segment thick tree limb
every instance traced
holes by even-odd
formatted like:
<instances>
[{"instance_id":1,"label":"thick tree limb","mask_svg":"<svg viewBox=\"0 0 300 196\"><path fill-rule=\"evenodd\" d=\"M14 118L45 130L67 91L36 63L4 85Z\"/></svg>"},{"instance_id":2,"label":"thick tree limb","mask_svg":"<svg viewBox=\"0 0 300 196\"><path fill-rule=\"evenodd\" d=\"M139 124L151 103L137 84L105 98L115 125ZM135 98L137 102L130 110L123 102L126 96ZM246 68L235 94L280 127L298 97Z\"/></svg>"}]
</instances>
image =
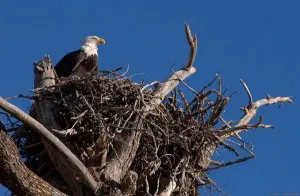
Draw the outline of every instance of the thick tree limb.
<instances>
[{"instance_id":1,"label":"thick tree limb","mask_svg":"<svg viewBox=\"0 0 300 196\"><path fill-rule=\"evenodd\" d=\"M15 106L11 104L1 97L0 98L0 108L11 114L17 118L19 120L23 122L29 126L35 131L43 138L53 145L54 146L55 146L58 151L69 159L74 166L79 170L81 177L86 179L88 183L88 186L92 188L92 190L96 190L97 188L97 184L93 178L89 173L87 169L77 157L55 136L41 124L37 121L21 110Z\"/></svg>"},{"instance_id":2,"label":"thick tree limb","mask_svg":"<svg viewBox=\"0 0 300 196\"><path fill-rule=\"evenodd\" d=\"M261 125L263 118L261 115L259 118L259 121L255 124L251 125L247 124L243 124L239 126L232 127L228 129L223 130L217 135L221 136L233 134L233 133L238 131L240 130L253 129L257 128Z\"/></svg>"},{"instance_id":3,"label":"thick tree limb","mask_svg":"<svg viewBox=\"0 0 300 196\"><path fill-rule=\"evenodd\" d=\"M192 35L190 30L189 25L185 24L185 29L187 40L189 44L190 48L190 52L188 60L186 65L180 70L179 70L172 75L168 80L159 85L154 94L154 98L151 101L152 105L149 107L144 109L147 110L145 111L151 110L157 107L162 101L165 97L167 95L182 81L184 80L192 74L196 72L196 70L193 66L197 51L197 39L196 35Z\"/></svg>"},{"instance_id":4,"label":"thick tree limb","mask_svg":"<svg viewBox=\"0 0 300 196\"><path fill-rule=\"evenodd\" d=\"M196 35L192 35L189 26L185 23L185 30L187 38L188 43L190 47L190 54L186 65L180 70L176 72L167 80L159 85L154 94L153 98L150 102L151 104L144 107L142 110L144 112L143 117L144 119L149 113L149 111L154 109L159 106L164 98L168 94L182 81L188 77L192 74L196 72L196 70L193 66L197 50L197 39ZM120 138L123 142L122 146L116 150L116 155L108 158L107 167L105 173L111 179L118 182L122 179L127 172L136 154L139 144L140 139L142 135L141 131L132 131L126 134L121 134ZM142 125L142 120L141 122L140 117L136 117L136 130L140 129Z\"/></svg>"},{"instance_id":5,"label":"thick tree limb","mask_svg":"<svg viewBox=\"0 0 300 196\"><path fill-rule=\"evenodd\" d=\"M73 189L74 195L81 195L88 190L83 191L82 182L89 188L89 192L96 193L98 188L97 183L87 169L79 159L65 146L57 148L53 141L50 141L46 138L42 138L45 148L56 169L60 172L61 175L68 184ZM44 60L34 63L34 69L35 77L34 84L36 89L41 89L37 92L41 94L50 90L53 85L55 85L55 74L52 68L52 63L49 56L45 56ZM48 129L54 129L61 130L61 125L57 122L56 115L56 106L51 100L43 99L36 102L38 116L38 120L46 125ZM67 148L68 155L62 152L66 151ZM56 138L57 142L60 140Z\"/></svg>"},{"instance_id":6,"label":"thick tree limb","mask_svg":"<svg viewBox=\"0 0 300 196\"><path fill-rule=\"evenodd\" d=\"M34 83L34 88L37 89L42 89L38 91L43 95L44 91L50 90L52 89L48 88L55 85L55 74L52 68L52 63L50 57L46 55L43 60L36 63L34 63L34 72L35 76ZM59 130L61 129L60 124L56 121L54 113L55 109L56 110L55 106L50 100L42 99L35 102L38 107L34 108L38 111L34 111L40 114L37 115L47 128L51 130L54 128Z\"/></svg>"},{"instance_id":7,"label":"thick tree limb","mask_svg":"<svg viewBox=\"0 0 300 196\"><path fill-rule=\"evenodd\" d=\"M40 135L47 151L54 164L60 172L67 172L62 174L66 181L69 185L74 185L79 176L90 190L94 192L97 190L97 182L93 178L87 169L77 157L56 137L45 127L37 121L31 117L15 106L7 102L7 101L0 97L0 108L15 116L15 117L29 126ZM36 73L35 86L37 87L44 88L48 86L53 84L54 76L49 57L45 57L45 61L40 64L36 64L36 68L35 73ZM44 100L37 103L41 111L41 115L42 119L48 127L52 128L53 126L58 127L57 123L52 112L47 112L53 109L50 103Z\"/></svg>"},{"instance_id":8,"label":"thick tree limb","mask_svg":"<svg viewBox=\"0 0 300 196\"><path fill-rule=\"evenodd\" d=\"M9 189L15 194L20 195L33 195L31 196L40 195L54 195L61 196L66 195L53 187L31 171L25 165L22 160L20 156L17 148L14 142L8 134L0 128L0 166L1 164L0 171L0 183L7 187Z\"/></svg>"},{"instance_id":9,"label":"thick tree limb","mask_svg":"<svg viewBox=\"0 0 300 196\"><path fill-rule=\"evenodd\" d=\"M137 116L136 119L136 129L118 135L120 143L119 143L117 147L114 147L116 152L113 156L108 157L107 163L107 167L105 171L105 175L110 179L116 182L120 182L127 172L134 158L139 145L140 139L142 135L142 131L138 131L141 126L142 126L142 122L139 116Z\"/></svg>"}]
</instances>

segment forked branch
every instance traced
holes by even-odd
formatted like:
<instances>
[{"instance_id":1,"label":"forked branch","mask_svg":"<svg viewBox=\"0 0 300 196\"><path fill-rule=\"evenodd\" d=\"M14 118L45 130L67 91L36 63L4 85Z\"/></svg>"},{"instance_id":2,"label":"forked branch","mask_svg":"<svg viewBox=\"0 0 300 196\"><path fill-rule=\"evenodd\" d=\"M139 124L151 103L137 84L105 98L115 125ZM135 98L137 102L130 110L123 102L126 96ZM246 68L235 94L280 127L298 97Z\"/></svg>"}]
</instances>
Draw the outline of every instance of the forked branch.
<instances>
[{"instance_id":1,"label":"forked branch","mask_svg":"<svg viewBox=\"0 0 300 196\"><path fill-rule=\"evenodd\" d=\"M242 132L247 131L248 128L251 128L251 126L249 127L248 123L254 118L257 112L258 108L265 105L269 105L279 103L283 103L287 102L288 103L292 103L292 97L275 97L275 98L268 96L267 98L256 101L251 104L247 107L243 108L243 109L245 113L238 123L234 128L230 128L233 130L228 130L221 135L226 138L227 138L235 134L238 134ZM256 126L258 127L261 123L260 121L260 124Z\"/></svg>"},{"instance_id":2,"label":"forked branch","mask_svg":"<svg viewBox=\"0 0 300 196\"><path fill-rule=\"evenodd\" d=\"M190 47L190 52L188 60L186 64L182 69L175 72L173 74L169 79L159 85L154 94L154 98L151 101L152 105L148 108L144 108L144 112L145 111L151 110L157 107L165 97L167 95L182 81L184 80L192 74L196 72L196 70L193 66L197 51L197 39L196 34L192 35L189 25L185 24L185 31L188 43Z\"/></svg>"}]
</instances>

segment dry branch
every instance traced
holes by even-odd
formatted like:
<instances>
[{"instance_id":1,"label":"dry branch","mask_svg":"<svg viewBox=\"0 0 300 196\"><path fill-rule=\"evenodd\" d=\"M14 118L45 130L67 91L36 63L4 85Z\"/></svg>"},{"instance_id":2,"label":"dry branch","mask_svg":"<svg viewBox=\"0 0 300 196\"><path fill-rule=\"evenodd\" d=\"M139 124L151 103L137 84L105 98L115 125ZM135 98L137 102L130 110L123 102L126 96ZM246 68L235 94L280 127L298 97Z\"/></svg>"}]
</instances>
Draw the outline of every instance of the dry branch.
<instances>
[{"instance_id":1,"label":"dry branch","mask_svg":"<svg viewBox=\"0 0 300 196\"><path fill-rule=\"evenodd\" d=\"M86 167L83 164L71 151L68 147L67 147L57 138L52 134L48 130L48 135L42 138L42 140L50 158L56 168L60 173L68 184L72 188L75 195L82 195L83 193L81 182L81 179L90 190L88 191L96 194L98 187L97 182L93 178ZM47 93L51 91L51 87L55 85L55 74L52 68L52 63L49 56L45 56L44 60L34 63L34 70L35 76L34 85L35 89L40 89L38 92L40 96ZM61 126L55 117L57 116L55 111L57 110L56 105L50 100L46 99L42 99L36 102L36 104L38 109L36 111L38 114L39 121L43 122L49 129L56 129L61 130ZM49 141L49 137L50 133L55 140ZM56 142L57 144L53 143Z\"/></svg>"},{"instance_id":2,"label":"dry branch","mask_svg":"<svg viewBox=\"0 0 300 196\"><path fill-rule=\"evenodd\" d=\"M144 111L143 118L149 115L149 111L154 110L160 104L167 94L169 94L179 83L192 74L196 72L196 70L193 66L196 54L197 48L197 39L196 35L192 35L189 26L185 23L185 30L187 38L188 43L190 47L190 53L187 64L180 70L176 72L166 81L160 84L156 90L153 97L149 102L150 104L142 108L143 113ZM127 135L122 135L122 139L124 142L121 148L116 150L116 156L113 158L108 160L106 171L106 175L118 182L119 182L126 173L132 162L135 157L136 152L139 146L140 139L143 134L139 131L133 131ZM142 123L139 117L136 117L136 124L137 126L133 129L137 130L141 129Z\"/></svg>"},{"instance_id":3,"label":"dry branch","mask_svg":"<svg viewBox=\"0 0 300 196\"><path fill-rule=\"evenodd\" d=\"M14 194L21 195L33 195L31 196L40 195L54 195L61 196L66 195L53 187L31 171L25 166L20 156L17 148L14 142L8 134L3 130L4 126L0 127L0 166L1 164L0 171L0 183L10 189ZM1 121L0 125L2 125Z\"/></svg>"},{"instance_id":4,"label":"dry branch","mask_svg":"<svg viewBox=\"0 0 300 196\"><path fill-rule=\"evenodd\" d=\"M188 43L190 47L190 52L188 60L186 65L180 70L179 70L172 75L168 80L159 85L154 94L154 98L151 101L151 106L149 107L145 107L144 109L145 111L152 110L158 106L162 101L165 97L167 95L182 81L184 80L192 74L196 72L196 70L193 66L194 61L197 53L197 39L196 35L192 35L189 25L185 24L185 30Z\"/></svg>"},{"instance_id":5,"label":"dry branch","mask_svg":"<svg viewBox=\"0 0 300 196\"><path fill-rule=\"evenodd\" d=\"M188 25L185 25L187 41L190 47L190 52L186 65L181 69L173 72L171 76L164 82L158 84L154 82L148 85L134 83L127 77L114 71L106 71L100 77L80 77L65 81L55 81L49 58L36 64L35 92L37 99L34 105L35 117L57 136L72 152L83 168L80 172L73 160L69 163L65 156L53 146L52 142L39 137L35 132L23 128L21 132L13 121L9 120L10 133L15 132L14 139L26 164L38 166L30 168L49 182L55 181L61 185L73 190L73 194L77 194L77 187L82 193L88 189L91 194L112 195L196 195L198 186L212 185L217 190L222 192L206 173L209 170L227 166L254 158L253 146L238 137L231 140L230 136L246 130L261 127L267 128L271 126L262 124L262 117L256 124L249 124L256 114L258 108L263 105L273 104L279 102L292 102L290 97L268 98L254 102L246 84L242 82L249 98L249 105L244 109L245 114L236 125L231 121L226 121L222 116L227 105L234 93L227 95L227 89L223 90L222 85L222 78L217 75L208 85L198 92L187 84L184 80L196 71L193 65L197 50L197 36L192 35ZM211 161L211 157L218 147L223 147L239 156L241 150L248 152L252 156L239 158L223 164L215 161ZM184 91L175 88L181 83L194 96L190 101ZM49 164L53 166L51 170L41 174ZM56 181L59 177L58 172L65 178L60 181ZM66 189L60 186L54 186L62 190ZM81 187L83 181L87 187ZM217 90L213 89L217 83ZM208 167L214 164L218 166Z\"/></svg>"},{"instance_id":6,"label":"dry branch","mask_svg":"<svg viewBox=\"0 0 300 196\"><path fill-rule=\"evenodd\" d=\"M273 98L271 97L267 97L267 98L256 101L251 104L246 108L247 107L243 108L243 109L245 113L244 115L237 124L236 126L237 130L233 131L225 132L225 133L221 135L226 138L233 135L234 133L238 134L248 130L248 128L252 128L248 126L245 127L244 125L248 125L248 124L255 116L259 107L266 105L270 105L278 103L283 103L285 102L292 103L292 101L291 97L277 97ZM257 127L262 123L260 123L255 127Z\"/></svg>"},{"instance_id":7,"label":"dry branch","mask_svg":"<svg viewBox=\"0 0 300 196\"><path fill-rule=\"evenodd\" d=\"M240 80L241 84L242 84L246 91L249 99L249 104L250 106L253 102L253 99L250 91L248 87L245 82L241 79Z\"/></svg>"},{"instance_id":8,"label":"dry branch","mask_svg":"<svg viewBox=\"0 0 300 196\"><path fill-rule=\"evenodd\" d=\"M60 158L59 157L56 152L66 157L68 161L73 167L65 167L60 169L63 171L69 172L64 175L64 177L69 176L74 176L73 182L69 182L75 184L75 176L80 175L80 177L92 191L92 192L96 192L98 187L96 182L91 175L87 169L77 157L56 137L46 128L41 124L37 121L31 117L15 106L9 103L4 99L0 96L0 108L15 116L18 119L26 124L39 134L43 139L42 141L48 141L43 143L50 149L48 152L50 155L55 156L52 161L61 160L65 160ZM40 72L39 79L36 79L35 82L36 87L44 88L49 85L53 85L53 82L50 81L54 77L52 67L49 57L45 57L45 62L44 60L45 68L40 64L36 64L37 69L36 73ZM48 126L58 124L50 113L46 111L50 110L48 109L49 103L45 102L47 103L41 104L40 110L41 109L44 121ZM76 168L74 170L67 171L72 168ZM38 84L39 80L43 84ZM62 164L63 163L55 162L54 163Z\"/></svg>"},{"instance_id":9,"label":"dry branch","mask_svg":"<svg viewBox=\"0 0 300 196\"><path fill-rule=\"evenodd\" d=\"M21 121L28 125L42 137L54 146L55 146L58 151L69 159L80 172L81 177L87 179L88 184L92 189L93 190L97 190L97 184L89 173L88 171L78 158L56 137L40 123L21 110L15 106L11 104L1 97L0 98L0 108L1 108L14 116Z\"/></svg>"}]
</instances>

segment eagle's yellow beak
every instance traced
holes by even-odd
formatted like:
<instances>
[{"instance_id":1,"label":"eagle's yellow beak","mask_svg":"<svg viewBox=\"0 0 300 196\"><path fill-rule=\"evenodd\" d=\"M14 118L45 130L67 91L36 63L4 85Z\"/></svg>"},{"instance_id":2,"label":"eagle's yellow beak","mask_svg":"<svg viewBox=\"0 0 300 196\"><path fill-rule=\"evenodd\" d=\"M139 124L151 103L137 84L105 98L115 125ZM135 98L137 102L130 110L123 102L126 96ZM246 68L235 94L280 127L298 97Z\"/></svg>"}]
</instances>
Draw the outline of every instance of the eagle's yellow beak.
<instances>
[{"instance_id":1,"label":"eagle's yellow beak","mask_svg":"<svg viewBox=\"0 0 300 196\"><path fill-rule=\"evenodd\" d=\"M98 38L97 41L98 44L105 44L105 40L102 38Z\"/></svg>"}]
</instances>

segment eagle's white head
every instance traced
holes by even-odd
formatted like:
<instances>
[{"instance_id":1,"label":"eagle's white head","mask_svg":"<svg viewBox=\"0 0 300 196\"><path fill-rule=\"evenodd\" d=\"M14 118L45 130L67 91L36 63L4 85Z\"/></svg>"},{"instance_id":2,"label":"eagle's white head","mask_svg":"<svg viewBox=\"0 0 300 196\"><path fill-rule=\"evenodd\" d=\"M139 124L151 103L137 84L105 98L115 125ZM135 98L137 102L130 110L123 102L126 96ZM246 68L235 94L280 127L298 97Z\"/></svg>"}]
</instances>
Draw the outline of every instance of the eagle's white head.
<instances>
[{"instance_id":1,"label":"eagle's white head","mask_svg":"<svg viewBox=\"0 0 300 196\"><path fill-rule=\"evenodd\" d=\"M83 45L81 46L81 50L85 52L88 55L86 56L96 55L98 56L97 50L99 49L96 47L100 44L105 44L105 40L102 38L100 38L96 36L89 36L85 38L83 42Z\"/></svg>"}]
</instances>

